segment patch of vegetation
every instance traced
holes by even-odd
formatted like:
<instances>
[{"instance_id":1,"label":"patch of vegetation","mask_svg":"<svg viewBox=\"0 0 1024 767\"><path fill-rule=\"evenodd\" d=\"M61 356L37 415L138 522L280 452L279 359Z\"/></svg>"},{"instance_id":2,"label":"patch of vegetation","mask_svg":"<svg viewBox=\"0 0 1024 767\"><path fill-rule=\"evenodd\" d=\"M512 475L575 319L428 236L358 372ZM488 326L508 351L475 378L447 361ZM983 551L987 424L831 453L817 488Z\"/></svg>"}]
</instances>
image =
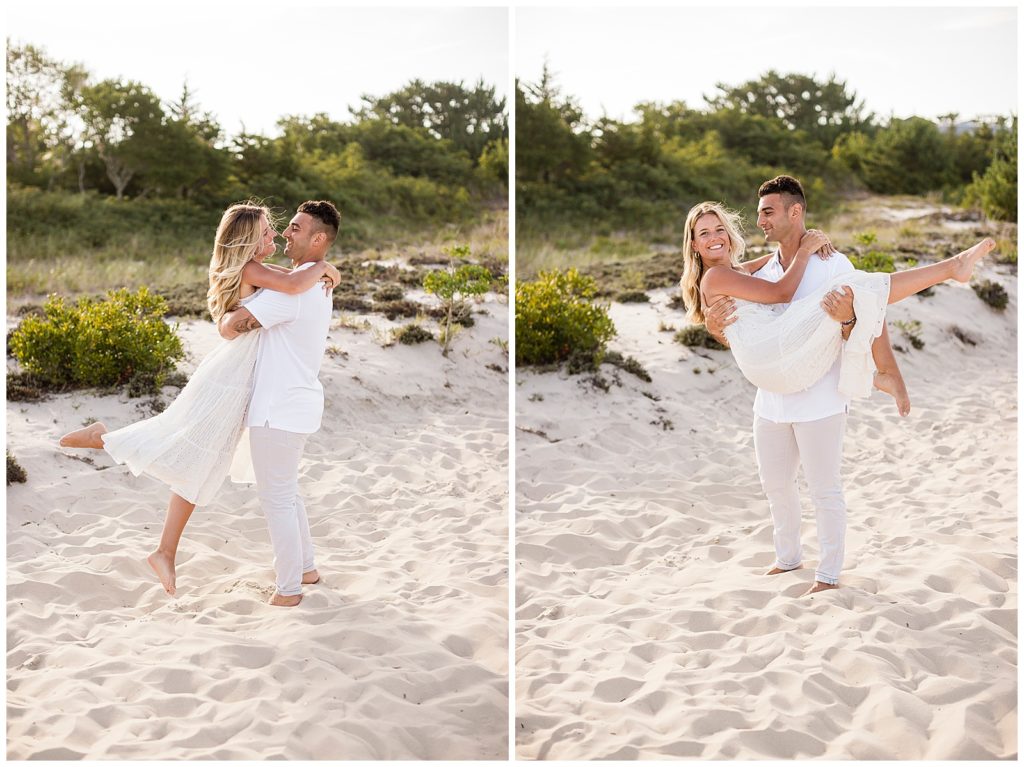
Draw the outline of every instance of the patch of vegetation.
<instances>
[{"instance_id":1,"label":"patch of vegetation","mask_svg":"<svg viewBox=\"0 0 1024 767\"><path fill-rule=\"evenodd\" d=\"M972 346L976 346L978 342L974 335L954 324L950 329L951 334L966 345Z\"/></svg>"},{"instance_id":2,"label":"patch of vegetation","mask_svg":"<svg viewBox=\"0 0 1024 767\"><path fill-rule=\"evenodd\" d=\"M11 349L24 370L48 385L73 388L124 385L137 376L151 376L159 387L184 354L181 341L163 319L166 308L165 300L142 287L134 295L126 290L110 291L102 301L85 298L69 306L61 296L52 296L44 305L44 317L27 316L10 337Z\"/></svg>"},{"instance_id":3,"label":"patch of vegetation","mask_svg":"<svg viewBox=\"0 0 1024 767\"><path fill-rule=\"evenodd\" d=\"M406 318L415 317L421 312L422 308L418 303L404 299L396 301L379 302L372 304L372 311L381 313L388 319L393 321L400 317Z\"/></svg>"},{"instance_id":4,"label":"patch of vegetation","mask_svg":"<svg viewBox=\"0 0 1024 767\"><path fill-rule=\"evenodd\" d=\"M454 259L469 259L470 249L465 244L447 248L446 252L454 263L447 269L429 272L423 279L424 290L438 297L445 314L442 322L443 354L447 356L453 331L454 316L457 303L465 302L466 297L482 295L490 289L494 277L488 269L477 264L467 263L455 268Z\"/></svg>"},{"instance_id":5,"label":"patch of vegetation","mask_svg":"<svg viewBox=\"0 0 1024 767\"><path fill-rule=\"evenodd\" d=\"M458 301L453 305L451 320L453 324L467 328L475 326L475 320L472 315L472 306L469 302L463 301ZM443 328L448 319L448 309L442 305L424 308L424 313L428 316L440 322Z\"/></svg>"},{"instance_id":6,"label":"patch of vegetation","mask_svg":"<svg viewBox=\"0 0 1024 767\"><path fill-rule=\"evenodd\" d=\"M913 320L907 321L901 320L897 320L894 324L901 332L903 336L911 345L915 349L919 350L924 348L925 342L921 339L920 335L922 328L922 323L918 320Z\"/></svg>"},{"instance_id":7,"label":"patch of vegetation","mask_svg":"<svg viewBox=\"0 0 1024 767\"><path fill-rule=\"evenodd\" d=\"M207 302L208 283L201 282L186 284L181 284L167 288L154 289L154 293L162 297L166 303L165 316L198 318L212 321Z\"/></svg>"},{"instance_id":8,"label":"patch of vegetation","mask_svg":"<svg viewBox=\"0 0 1024 767\"><path fill-rule=\"evenodd\" d=\"M630 356L627 357L616 351L610 350L605 355L602 362L613 365L636 376L647 383L652 381L650 374L645 370L639 361Z\"/></svg>"},{"instance_id":9,"label":"patch of vegetation","mask_svg":"<svg viewBox=\"0 0 1024 767\"><path fill-rule=\"evenodd\" d=\"M51 393L58 391L64 391L66 387L53 387L35 376L24 372L18 373L8 373L6 381L7 402L35 402L43 400Z\"/></svg>"},{"instance_id":10,"label":"patch of vegetation","mask_svg":"<svg viewBox=\"0 0 1024 767\"><path fill-rule=\"evenodd\" d=\"M575 268L564 272L554 271L542 272L535 281L517 283L515 305L516 365L541 365L565 361L574 355L586 358L591 365L596 365L604 353L606 344L616 333L606 307L593 302L597 292L597 285L593 278L582 275Z\"/></svg>"},{"instance_id":11,"label":"patch of vegetation","mask_svg":"<svg viewBox=\"0 0 1024 767\"><path fill-rule=\"evenodd\" d=\"M622 294L660 289L677 285L682 272L682 258L678 252L663 252L641 260L601 263L588 266L581 269L584 274L593 278L598 286L595 295L599 297L610 297Z\"/></svg>"},{"instance_id":12,"label":"patch of vegetation","mask_svg":"<svg viewBox=\"0 0 1024 767\"><path fill-rule=\"evenodd\" d=\"M433 334L421 325L415 323L411 323L403 326L395 331L394 337L397 342L407 345L412 345L434 340Z\"/></svg>"},{"instance_id":13,"label":"patch of vegetation","mask_svg":"<svg viewBox=\"0 0 1024 767\"><path fill-rule=\"evenodd\" d=\"M985 280L979 283L973 283L972 287L974 291L980 299L990 306L998 310L1004 310L1008 303L1008 295L1004 287L1000 284L990 280Z\"/></svg>"},{"instance_id":14,"label":"patch of vegetation","mask_svg":"<svg viewBox=\"0 0 1024 767\"><path fill-rule=\"evenodd\" d=\"M342 292L334 291L332 298L332 305L334 310L348 311L360 313L368 313L373 311L373 305L368 301L357 294L349 292Z\"/></svg>"},{"instance_id":15,"label":"patch of vegetation","mask_svg":"<svg viewBox=\"0 0 1024 767\"><path fill-rule=\"evenodd\" d=\"M398 284L388 284L381 287L374 292L372 297L374 301L382 302L401 301L404 297L404 288Z\"/></svg>"},{"instance_id":16,"label":"patch of vegetation","mask_svg":"<svg viewBox=\"0 0 1024 767\"><path fill-rule=\"evenodd\" d=\"M891 273L895 271L895 265L893 256L888 253L876 250L872 250L860 255L851 253L848 257L855 269L868 272L880 272Z\"/></svg>"},{"instance_id":17,"label":"patch of vegetation","mask_svg":"<svg viewBox=\"0 0 1024 767\"><path fill-rule=\"evenodd\" d=\"M27 474L24 469L11 454L8 450L6 453L7 463L7 476L6 483L9 487L13 483L25 483L27 480Z\"/></svg>"},{"instance_id":18,"label":"patch of vegetation","mask_svg":"<svg viewBox=\"0 0 1024 767\"><path fill-rule=\"evenodd\" d=\"M642 291L626 291L628 292L619 293L615 298L616 301L620 303L648 303L650 299L646 292Z\"/></svg>"},{"instance_id":19,"label":"patch of vegetation","mask_svg":"<svg viewBox=\"0 0 1024 767\"><path fill-rule=\"evenodd\" d=\"M674 341L691 348L705 348L713 350L727 350L727 347L723 345L712 336L703 325L690 325L676 333L674 337Z\"/></svg>"},{"instance_id":20,"label":"patch of vegetation","mask_svg":"<svg viewBox=\"0 0 1024 767\"><path fill-rule=\"evenodd\" d=\"M659 415L656 420L650 422L652 425L661 426L663 431L674 430L674 426L673 422L669 419L665 418L664 415Z\"/></svg>"}]
</instances>

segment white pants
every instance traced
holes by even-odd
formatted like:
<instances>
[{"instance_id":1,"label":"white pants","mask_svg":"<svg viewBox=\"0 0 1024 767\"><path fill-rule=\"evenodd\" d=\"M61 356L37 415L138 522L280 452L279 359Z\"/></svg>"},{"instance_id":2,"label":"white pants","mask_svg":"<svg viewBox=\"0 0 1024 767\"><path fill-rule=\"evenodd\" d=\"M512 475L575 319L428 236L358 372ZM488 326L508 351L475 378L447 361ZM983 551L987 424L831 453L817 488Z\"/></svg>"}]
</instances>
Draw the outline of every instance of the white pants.
<instances>
[{"instance_id":1,"label":"white pants","mask_svg":"<svg viewBox=\"0 0 1024 767\"><path fill-rule=\"evenodd\" d=\"M302 573L314 569L313 545L304 504L298 493L298 467L308 435L295 433L264 427L250 427L250 446L259 499L268 525L273 550L277 592L282 595L300 595Z\"/></svg>"},{"instance_id":2,"label":"white pants","mask_svg":"<svg viewBox=\"0 0 1024 767\"><path fill-rule=\"evenodd\" d=\"M816 580L830 584L837 584L844 557L846 522L846 509L840 472L846 413L808 422L777 423L755 416L753 431L755 450L762 487L767 498L773 523L777 568L792 569L803 563L800 539L801 511L796 479L798 467L802 465L815 510L820 551Z\"/></svg>"}]
</instances>

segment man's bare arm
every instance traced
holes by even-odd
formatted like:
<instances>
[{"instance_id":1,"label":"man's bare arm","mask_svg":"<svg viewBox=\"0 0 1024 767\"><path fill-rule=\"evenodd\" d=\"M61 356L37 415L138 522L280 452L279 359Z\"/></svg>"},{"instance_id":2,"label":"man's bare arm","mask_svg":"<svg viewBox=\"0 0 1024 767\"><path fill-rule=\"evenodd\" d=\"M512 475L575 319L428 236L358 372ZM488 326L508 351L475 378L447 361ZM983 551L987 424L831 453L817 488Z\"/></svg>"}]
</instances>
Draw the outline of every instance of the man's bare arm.
<instances>
[{"instance_id":1,"label":"man's bare arm","mask_svg":"<svg viewBox=\"0 0 1024 767\"><path fill-rule=\"evenodd\" d=\"M223 315L218 323L218 331L223 338L230 340L240 335L262 327L259 321L244 306Z\"/></svg>"}]
</instances>

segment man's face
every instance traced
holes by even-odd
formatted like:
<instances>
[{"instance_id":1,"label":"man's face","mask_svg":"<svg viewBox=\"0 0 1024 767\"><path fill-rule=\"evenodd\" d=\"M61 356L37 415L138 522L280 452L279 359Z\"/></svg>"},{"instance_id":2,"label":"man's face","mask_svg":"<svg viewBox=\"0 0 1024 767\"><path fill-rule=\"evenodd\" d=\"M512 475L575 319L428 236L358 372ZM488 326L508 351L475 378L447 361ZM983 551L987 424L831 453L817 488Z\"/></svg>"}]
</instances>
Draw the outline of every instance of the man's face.
<instances>
[{"instance_id":1,"label":"man's face","mask_svg":"<svg viewBox=\"0 0 1024 767\"><path fill-rule=\"evenodd\" d=\"M312 240L317 231L316 222L314 218L308 214L299 212L295 215L281 234L286 241L284 254L295 263L302 261L309 253L313 245Z\"/></svg>"},{"instance_id":2,"label":"man's face","mask_svg":"<svg viewBox=\"0 0 1024 767\"><path fill-rule=\"evenodd\" d=\"M792 206L786 211L783 196L778 193L772 193L759 198L757 226L762 229L768 242L778 242L786 238L797 224L799 220L799 210Z\"/></svg>"}]
</instances>

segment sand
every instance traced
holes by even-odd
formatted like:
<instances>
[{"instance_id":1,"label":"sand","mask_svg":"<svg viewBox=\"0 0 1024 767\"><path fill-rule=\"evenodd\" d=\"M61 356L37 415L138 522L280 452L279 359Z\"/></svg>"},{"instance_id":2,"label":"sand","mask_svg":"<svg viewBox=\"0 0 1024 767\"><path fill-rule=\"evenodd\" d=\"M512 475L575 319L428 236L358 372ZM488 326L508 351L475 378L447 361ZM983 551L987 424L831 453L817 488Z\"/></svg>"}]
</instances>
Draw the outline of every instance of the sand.
<instances>
[{"instance_id":1,"label":"sand","mask_svg":"<svg viewBox=\"0 0 1024 767\"><path fill-rule=\"evenodd\" d=\"M979 276L998 279L1011 295L1006 311L992 310L965 285L947 284L890 308L889 326L912 397L913 412L901 420L890 398L878 393L854 403L848 423L843 468L849 515L845 563L840 589L805 597L818 558L813 513L803 485L805 569L772 577L763 574L773 565L772 528L756 472L751 430L754 388L740 376L729 353L685 349L658 325L685 326L682 312L668 308L669 291L652 291L650 304L613 304L611 313L620 335L610 346L639 359L654 379L651 383L604 365L609 393L564 373L516 372L516 752L521 759L696 758L735 759L1010 759L1017 754L1017 443L1017 278L1004 267L985 265ZM912 349L893 322L921 321L924 349ZM953 324L974 337L973 347L952 335Z\"/></svg>"},{"instance_id":2,"label":"sand","mask_svg":"<svg viewBox=\"0 0 1024 767\"><path fill-rule=\"evenodd\" d=\"M489 295L473 327L460 334L447 361L436 343L381 348L388 327L396 326L377 316L368 329L332 328L321 376L328 400L322 429L309 440L299 473L323 581L306 589L297 609L266 606L273 589L272 551L253 485L226 485L215 503L195 511L178 552L178 597L167 597L144 560L158 540L168 493L164 486L146 477L136 478L102 453L57 448L57 438L92 415L114 428L139 419L138 400L85 393L63 395L38 404L8 403L8 447L28 473L28 483L8 487L8 757L12 759L505 759L508 753L507 358L491 338L508 338L508 304ZM180 326L190 354L187 371L218 341L213 324L191 321ZM365 319L347 316L341 324L360 325Z\"/></svg>"}]
</instances>

